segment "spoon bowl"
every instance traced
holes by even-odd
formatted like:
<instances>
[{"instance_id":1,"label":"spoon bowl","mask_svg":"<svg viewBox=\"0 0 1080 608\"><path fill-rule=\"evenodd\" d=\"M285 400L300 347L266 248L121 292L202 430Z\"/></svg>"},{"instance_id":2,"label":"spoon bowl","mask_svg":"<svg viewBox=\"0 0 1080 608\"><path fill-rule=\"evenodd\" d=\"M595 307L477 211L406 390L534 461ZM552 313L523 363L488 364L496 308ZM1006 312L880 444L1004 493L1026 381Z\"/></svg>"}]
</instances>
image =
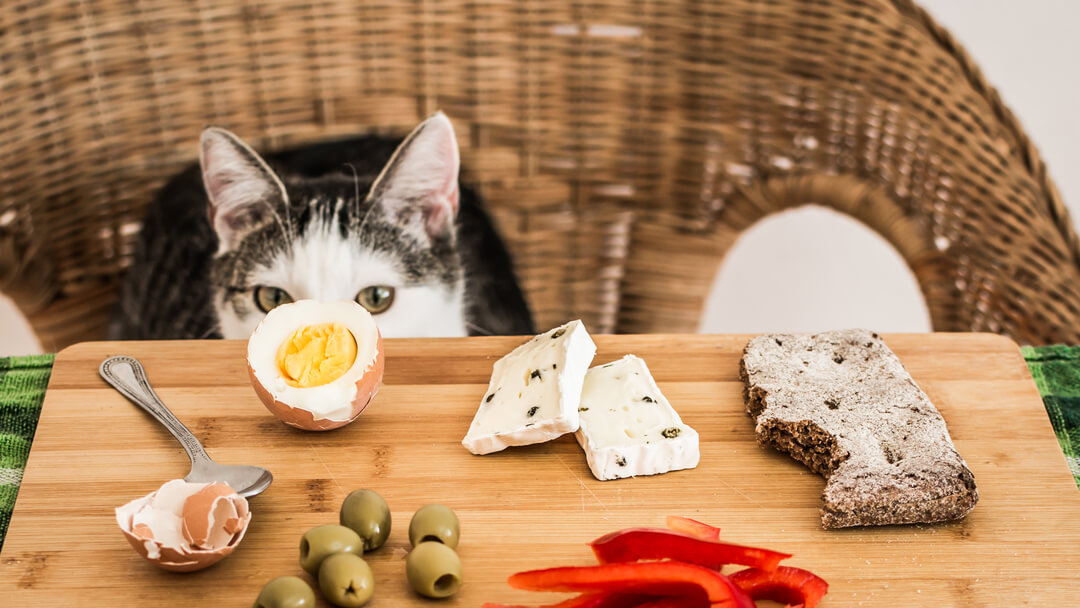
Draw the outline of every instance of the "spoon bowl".
<instances>
[{"instance_id":1,"label":"spoon bowl","mask_svg":"<svg viewBox=\"0 0 1080 608\"><path fill-rule=\"evenodd\" d=\"M224 482L234 489L237 493L246 498L254 496L264 491L273 482L273 477L269 470L264 468L250 465L224 465L211 461L204 463L195 463L188 475L184 477L185 481L197 483Z\"/></svg>"}]
</instances>

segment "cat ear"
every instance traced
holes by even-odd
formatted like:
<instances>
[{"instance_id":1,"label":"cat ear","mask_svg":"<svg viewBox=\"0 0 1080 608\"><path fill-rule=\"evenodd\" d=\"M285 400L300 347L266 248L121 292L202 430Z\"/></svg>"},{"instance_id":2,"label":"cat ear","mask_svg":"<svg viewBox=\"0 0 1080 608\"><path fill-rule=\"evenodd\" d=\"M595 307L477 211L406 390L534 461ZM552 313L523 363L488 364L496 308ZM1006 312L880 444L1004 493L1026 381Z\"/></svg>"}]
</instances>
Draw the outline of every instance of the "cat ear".
<instances>
[{"instance_id":1,"label":"cat ear","mask_svg":"<svg viewBox=\"0 0 1080 608\"><path fill-rule=\"evenodd\" d=\"M391 219L417 235L432 239L452 237L452 224L458 209L459 197L458 176L460 163L458 148L452 125L443 112L438 112L417 127L400 145L372 186L368 198L383 209Z\"/></svg>"},{"instance_id":2,"label":"cat ear","mask_svg":"<svg viewBox=\"0 0 1080 608\"><path fill-rule=\"evenodd\" d=\"M210 221L219 239L219 254L232 249L249 230L286 203L287 197L283 184L260 156L233 134L223 129L210 127L203 131L200 143L200 162L204 185L210 202L208 210Z\"/></svg>"}]
</instances>

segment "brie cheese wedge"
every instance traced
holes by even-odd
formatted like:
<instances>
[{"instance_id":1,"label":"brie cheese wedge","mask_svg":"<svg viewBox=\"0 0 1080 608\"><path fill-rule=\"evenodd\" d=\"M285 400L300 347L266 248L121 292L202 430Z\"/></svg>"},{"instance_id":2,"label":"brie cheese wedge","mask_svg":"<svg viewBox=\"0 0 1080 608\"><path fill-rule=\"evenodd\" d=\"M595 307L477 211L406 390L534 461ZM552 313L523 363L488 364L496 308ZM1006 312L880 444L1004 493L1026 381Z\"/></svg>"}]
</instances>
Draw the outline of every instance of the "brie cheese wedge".
<instances>
[{"instance_id":1,"label":"brie cheese wedge","mask_svg":"<svg viewBox=\"0 0 1080 608\"><path fill-rule=\"evenodd\" d=\"M486 454L502 450L507 447L545 442L578 429L579 423L578 407L584 379L596 351L594 343L580 320L576 320L532 338L495 363L489 386L462 444L473 454Z\"/></svg>"},{"instance_id":2,"label":"brie cheese wedge","mask_svg":"<svg viewBox=\"0 0 1080 608\"><path fill-rule=\"evenodd\" d=\"M622 359L590 369L585 378L579 409L580 425L575 437L584 451L592 474L599 480L609 480L640 475L650 475L697 466L700 457L698 433L683 422L660 391L643 360L633 355L627 355Z\"/></svg>"}]
</instances>

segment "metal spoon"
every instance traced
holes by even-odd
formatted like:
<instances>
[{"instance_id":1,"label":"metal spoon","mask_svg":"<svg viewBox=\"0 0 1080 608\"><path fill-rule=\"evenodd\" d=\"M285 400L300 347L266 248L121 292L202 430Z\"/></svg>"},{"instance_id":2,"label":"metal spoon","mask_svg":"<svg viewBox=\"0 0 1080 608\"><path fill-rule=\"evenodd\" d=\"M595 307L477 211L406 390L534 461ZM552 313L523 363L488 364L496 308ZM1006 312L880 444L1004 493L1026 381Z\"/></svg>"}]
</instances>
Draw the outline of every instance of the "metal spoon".
<instances>
[{"instance_id":1,"label":"metal spoon","mask_svg":"<svg viewBox=\"0 0 1080 608\"><path fill-rule=\"evenodd\" d=\"M100 375L109 384L164 425L181 444L187 453L192 463L191 471L184 479L189 482L203 483L219 481L227 484L243 497L251 497L264 491L272 482L272 474L265 468L243 465L223 465L215 463L207 454L198 440L172 413L161 401L150 386L144 368L135 358L128 356L114 356L103 361L99 368Z\"/></svg>"}]
</instances>

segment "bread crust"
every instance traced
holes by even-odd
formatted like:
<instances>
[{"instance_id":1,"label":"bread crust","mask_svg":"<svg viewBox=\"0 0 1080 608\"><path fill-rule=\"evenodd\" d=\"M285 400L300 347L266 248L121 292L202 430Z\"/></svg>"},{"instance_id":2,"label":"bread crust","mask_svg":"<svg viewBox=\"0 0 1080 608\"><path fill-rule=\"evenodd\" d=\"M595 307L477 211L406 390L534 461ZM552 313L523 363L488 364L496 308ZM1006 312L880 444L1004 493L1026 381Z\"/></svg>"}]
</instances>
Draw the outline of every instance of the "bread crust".
<instances>
[{"instance_id":1,"label":"bread crust","mask_svg":"<svg viewBox=\"0 0 1080 608\"><path fill-rule=\"evenodd\" d=\"M820 518L824 528L937 522L964 518L979 500L973 475L951 441L944 419L878 334L865 330L843 330L816 334L772 334L755 337L746 345L739 369L744 382L747 412L755 421L758 443L788 454L827 479Z\"/></svg>"}]
</instances>

